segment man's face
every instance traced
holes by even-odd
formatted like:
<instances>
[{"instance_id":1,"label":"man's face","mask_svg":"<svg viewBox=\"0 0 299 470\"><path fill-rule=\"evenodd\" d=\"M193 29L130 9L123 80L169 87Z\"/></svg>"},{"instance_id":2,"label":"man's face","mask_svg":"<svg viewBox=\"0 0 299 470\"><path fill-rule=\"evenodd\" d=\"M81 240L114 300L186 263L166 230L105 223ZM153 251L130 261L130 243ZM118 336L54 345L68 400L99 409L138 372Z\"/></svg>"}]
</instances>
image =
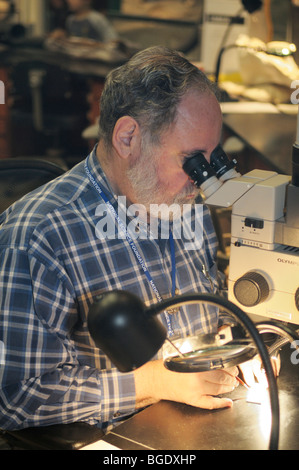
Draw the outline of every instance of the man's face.
<instances>
[{"instance_id":1,"label":"man's face","mask_svg":"<svg viewBox=\"0 0 299 470\"><path fill-rule=\"evenodd\" d=\"M182 168L184 161L196 151L202 153L209 162L212 152L219 143L221 134L222 118L220 107L214 95L210 94L200 94L194 91L187 94L182 100L178 107L176 120L171 126L161 137L159 145L153 146L145 145L138 160L133 165L127 174L136 196L136 202L143 205L149 210L150 204L191 204L199 193L198 189L193 185Z\"/></svg>"}]
</instances>

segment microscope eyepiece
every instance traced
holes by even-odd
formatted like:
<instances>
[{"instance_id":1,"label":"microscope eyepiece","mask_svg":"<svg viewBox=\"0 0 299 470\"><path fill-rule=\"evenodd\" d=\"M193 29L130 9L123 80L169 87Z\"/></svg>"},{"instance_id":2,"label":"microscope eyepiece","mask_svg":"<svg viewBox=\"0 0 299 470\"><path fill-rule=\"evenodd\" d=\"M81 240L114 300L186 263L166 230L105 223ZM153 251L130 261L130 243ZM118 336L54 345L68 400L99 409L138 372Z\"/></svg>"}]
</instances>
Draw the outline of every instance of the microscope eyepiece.
<instances>
[{"instance_id":1,"label":"microscope eyepiece","mask_svg":"<svg viewBox=\"0 0 299 470\"><path fill-rule=\"evenodd\" d=\"M224 181L233 177L240 176L235 170L236 163L236 159L230 160L220 145L215 148L211 155L210 164L214 170L217 176L220 180Z\"/></svg>"},{"instance_id":2,"label":"microscope eyepiece","mask_svg":"<svg viewBox=\"0 0 299 470\"><path fill-rule=\"evenodd\" d=\"M196 186L202 190L203 195L207 198L213 194L222 184L226 180L240 176L240 174L236 172L235 168L236 164L236 160L230 160L220 145L219 144L211 154L210 164L201 152L196 152L186 160L183 165L183 169L187 174Z\"/></svg>"},{"instance_id":3,"label":"microscope eyepiece","mask_svg":"<svg viewBox=\"0 0 299 470\"><path fill-rule=\"evenodd\" d=\"M188 175L193 182L197 187L201 187L201 186L205 181L214 176L216 177L216 173L210 165L202 153L198 152L191 157L187 159L183 165L183 169Z\"/></svg>"},{"instance_id":4,"label":"microscope eyepiece","mask_svg":"<svg viewBox=\"0 0 299 470\"><path fill-rule=\"evenodd\" d=\"M214 170L210 165L202 153L196 152L194 155L188 158L183 165L183 169L190 178L195 185L196 186L201 189L204 196L208 197L216 191L222 184L217 178L216 174Z\"/></svg>"}]
</instances>

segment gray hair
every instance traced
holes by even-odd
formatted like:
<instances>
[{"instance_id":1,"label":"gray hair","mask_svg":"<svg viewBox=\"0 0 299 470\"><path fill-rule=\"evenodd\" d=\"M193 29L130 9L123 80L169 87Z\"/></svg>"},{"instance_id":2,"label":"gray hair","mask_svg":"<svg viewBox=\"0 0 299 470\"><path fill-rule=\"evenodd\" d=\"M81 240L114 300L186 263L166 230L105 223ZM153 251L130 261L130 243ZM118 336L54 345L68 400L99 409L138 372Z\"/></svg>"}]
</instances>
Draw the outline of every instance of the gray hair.
<instances>
[{"instance_id":1,"label":"gray hair","mask_svg":"<svg viewBox=\"0 0 299 470\"><path fill-rule=\"evenodd\" d=\"M162 132L168 128L175 120L177 107L184 94L193 89L204 93L208 91L216 94L215 85L209 81L205 74L192 64L178 52L161 46L157 46L148 48L137 53L125 64L111 71L106 79L100 102L100 139L103 139L107 147L111 146L113 130L117 120L123 116L130 116L138 122L143 133L149 134L153 143L158 143Z\"/></svg>"}]
</instances>

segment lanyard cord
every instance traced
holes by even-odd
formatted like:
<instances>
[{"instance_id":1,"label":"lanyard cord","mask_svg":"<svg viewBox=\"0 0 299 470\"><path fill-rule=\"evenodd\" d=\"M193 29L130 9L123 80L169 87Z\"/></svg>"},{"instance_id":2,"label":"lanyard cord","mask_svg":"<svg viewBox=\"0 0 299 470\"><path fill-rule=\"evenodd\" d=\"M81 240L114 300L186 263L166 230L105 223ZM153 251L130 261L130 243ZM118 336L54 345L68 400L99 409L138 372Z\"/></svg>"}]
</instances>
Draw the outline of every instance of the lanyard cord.
<instances>
[{"instance_id":1,"label":"lanyard cord","mask_svg":"<svg viewBox=\"0 0 299 470\"><path fill-rule=\"evenodd\" d=\"M172 273L171 271L172 277L172 297L174 297L176 289L175 287L176 283L176 268L175 253L175 249L172 231L170 231L169 236L170 247L171 253L171 259Z\"/></svg>"},{"instance_id":2,"label":"lanyard cord","mask_svg":"<svg viewBox=\"0 0 299 470\"><path fill-rule=\"evenodd\" d=\"M149 283L157 298L160 303L163 300L146 266L145 262L139 252L132 238L129 234L125 226L117 213L115 209L110 202L107 196L102 189L91 173L89 168L88 161L89 156L85 161L85 171L90 181L107 206L117 222L120 228L124 234L128 243L135 257L141 266L147 278ZM171 255L172 273L172 296L176 295L175 294L175 283L176 273L175 252L173 236L172 232L170 230L169 238ZM164 313L165 315L168 328L168 333L170 337L174 335L169 314L165 311Z\"/></svg>"}]
</instances>

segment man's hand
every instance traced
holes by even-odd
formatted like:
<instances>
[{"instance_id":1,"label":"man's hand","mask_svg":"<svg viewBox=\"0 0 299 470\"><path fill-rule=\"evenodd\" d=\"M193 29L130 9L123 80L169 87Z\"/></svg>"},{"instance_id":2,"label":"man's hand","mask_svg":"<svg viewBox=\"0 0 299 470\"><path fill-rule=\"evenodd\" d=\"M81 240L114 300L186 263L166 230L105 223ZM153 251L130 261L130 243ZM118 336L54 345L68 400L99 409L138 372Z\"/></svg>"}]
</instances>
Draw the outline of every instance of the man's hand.
<instances>
[{"instance_id":1,"label":"man's hand","mask_svg":"<svg viewBox=\"0 0 299 470\"><path fill-rule=\"evenodd\" d=\"M142 407L163 399L184 403L197 407L207 409L212 409L228 407L232 407L232 401L228 398L216 396L232 391L238 384L236 377L238 374L238 368L234 367L223 370L219 370L195 373L180 373L167 370L164 366L161 360L149 362L135 371L135 380L137 407Z\"/></svg>"},{"instance_id":2,"label":"man's hand","mask_svg":"<svg viewBox=\"0 0 299 470\"><path fill-rule=\"evenodd\" d=\"M261 360L258 358L253 358L253 359L244 363L239 365L239 367L243 375L243 379L246 384L251 387L257 382L263 385L267 388L268 384L265 372L262 366ZM276 377L279 375L280 367L280 360L279 356L277 357L271 357L271 361L274 374Z\"/></svg>"}]
</instances>

